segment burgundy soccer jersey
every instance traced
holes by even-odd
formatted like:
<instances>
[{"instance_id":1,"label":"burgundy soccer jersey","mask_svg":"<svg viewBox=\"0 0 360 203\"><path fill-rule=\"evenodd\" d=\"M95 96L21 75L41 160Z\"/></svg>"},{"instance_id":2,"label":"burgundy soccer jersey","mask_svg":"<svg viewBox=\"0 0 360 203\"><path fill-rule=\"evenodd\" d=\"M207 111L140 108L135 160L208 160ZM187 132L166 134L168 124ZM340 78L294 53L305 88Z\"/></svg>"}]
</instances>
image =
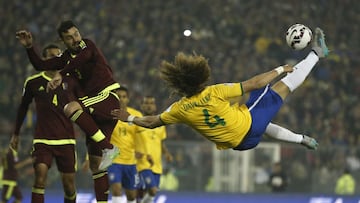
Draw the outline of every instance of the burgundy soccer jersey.
<instances>
[{"instance_id":1,"label":"burgundy soccer jersey","mask_svg":"<svg viewBox=\"0 0 360 203\"><path fill-rule=\"evenodd\" d=\"M47 60L42 60L33 48L27 49L28 56L32 64L36 70L61 70L61 74L64 76L69 73L74 77L78 79L81 86L85 94L89 96L92 96L97 94L105 88L117 82L113 78L113 74L111 69L102 53L95 45L91 40L87 39L82 39L84 40L80 43L81 51L75 55L68 50L66 50L61 56L52 58Z\"/></svg>"},{"instance_id":2,"label":"burgundy soccer jersey","mask_svg":"<svg viewBox=\"0 0 360 203\"><path fill-rule=\"evenodd\" d=\"M46 87L48 82L51 78L47 77L44 72L29 77L26 81L24 87L21 103L18 110L14 133L19 135L20 128L24 119L30 103L35 99L36 113L36 126L34 135L34 139L48 139L52 140L69 139L74 139L74 132L73 123L67 118L63 112L63 106L65 102L60 99L64 99L58 96L58 91L52 91L46 92ZM73 85L68 85L72 87L65 87L68 88L73 88Z\"/></svg>"}]
</instances>

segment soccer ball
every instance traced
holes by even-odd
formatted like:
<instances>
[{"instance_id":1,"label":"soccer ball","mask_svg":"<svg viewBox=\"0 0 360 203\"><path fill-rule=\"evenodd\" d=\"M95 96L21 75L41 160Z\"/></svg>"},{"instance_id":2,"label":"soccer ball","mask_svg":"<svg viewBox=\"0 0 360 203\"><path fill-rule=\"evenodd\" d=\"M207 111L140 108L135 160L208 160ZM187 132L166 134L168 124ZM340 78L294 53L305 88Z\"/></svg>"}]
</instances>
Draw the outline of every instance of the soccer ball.
<instances>
[{"instance_id":1,"label":"soccer ball","mask_svg":"<svg viewBox=\"0 0 360 203\"><path fill-rule=\"evenodd\" d=\"M287 43L292 49L299 50L303 49L309 45L312 40L312 31L306 26L302 24L295 24L291 26L290 26L287 31L286 34L286 41Z\"/></svg>"}]
</instances>

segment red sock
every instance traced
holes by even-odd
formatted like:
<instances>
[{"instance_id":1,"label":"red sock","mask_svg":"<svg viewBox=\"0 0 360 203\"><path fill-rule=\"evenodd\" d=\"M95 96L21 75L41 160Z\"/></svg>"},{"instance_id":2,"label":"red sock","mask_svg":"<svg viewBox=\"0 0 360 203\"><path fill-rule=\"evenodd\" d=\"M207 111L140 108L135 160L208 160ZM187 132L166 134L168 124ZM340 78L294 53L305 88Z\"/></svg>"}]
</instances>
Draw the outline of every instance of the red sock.
<instances>
[{"instance_id":1,"label":"red sock","mask_svg":"<svg viewBox=\"0 0 360 203\"><path fill-rule=\"evenodd\" d=\"M78 110L69 118L74 122L84 131L86 135L94 135L99 129L97 125L91 116L87 113L82 110Z\"/></svg>"},{"instance_id":2,"label":"red sock","mask_svg":"<svg viewBox=\"0 0 360 203\"><path fill-rule=\"evenodd\" d=\"M96 142L98 142L100 147L103 149L106 148L113 148L112 143L111 145L109 141L105 136L99 129L97 125L93 119L90 114L87 113L82 110L78 110L69 118L74 122L85 132L86 136L88 136Z\"/></svg>"},{"instance_id":3,"label":"red sock","mask_svg":"<svg viewBox=\"0 0 360 203\"><path fill-rule=\"evenodd\" d=\"M32 188L31 203L44 203L44 197L45 189L43 188L36 188L34 187Z\"/></svg>"},{"instance_id":4,"label":"red sock","mask_svg":"<svg viewBox=\"0 0 360 203\"><path fill-rule=\"evenodd\" d=\"M107 203L109 191L109 186L108 175L106 171L101 171L103 172L100 172L93 174L94 186L95 196L97 201L106 201Z\"/></svg>"}]
</instances>

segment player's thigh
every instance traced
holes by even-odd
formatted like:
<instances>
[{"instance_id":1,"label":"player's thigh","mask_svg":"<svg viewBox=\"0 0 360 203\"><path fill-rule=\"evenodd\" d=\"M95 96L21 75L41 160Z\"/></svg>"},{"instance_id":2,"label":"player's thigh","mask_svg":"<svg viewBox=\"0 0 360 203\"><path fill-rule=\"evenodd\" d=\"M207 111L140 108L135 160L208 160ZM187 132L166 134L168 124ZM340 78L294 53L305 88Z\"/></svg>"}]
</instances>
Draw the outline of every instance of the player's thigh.
<instances>
[{"instance_id":1,"label":"player's thigh","mask_svg":"<svg viewBox=\"0 0 360 203\"><path fill-rule=\"evenodd\" d=\"M35 174L35 184L38 186L44 186L46 182L48 170L51 167L53 158L53 152L51 148L51 146L44 144L40 143L36 143L33 147L32 157L34 161L33 165Z\"/></svg>"},{"instance_id":2,"label":"player's thigh","mask_svg":"<svg viewBox=\"0 0 360 203\"><path fill-rule=\"evenodd\" d=\"M112 94L114 93L109 93L109 95L104 99L98 99L97 103L95 98L91 98L82 101L83 105L91 114L98 126L104 134L108 137L110 137L115 126L117 122L110 113L111 113L111 110L116 109L120 107L119 101L117 97ZM86 101L92 101L92 103L88 102Z\"/></svg>"},{"instance_id":3,"label":"player's thigh","mask_svg":"<svg viewBox=\"0 0 360 203\"><path fill-rule=\"evenodd\" d=\"M119 108L120 106L119 100L115 93L109 92L105 94L101 94L81 100L83 106L91 112L91 115L95 117L96 119L100 121L104 121L113 120L113 116L110 114L111 110Z\"/></svg>"},{"instance_id":4,"label":"player's thigh","mask_svg":"<svg viewBox=\"0 0 360 203\"><path fill-rule=\"evenodd\" d=\"M111 164L107 170L108 171L109 183L111 191L114 196L120 196L122 192L122 187L124 171L124 166L120 164Z\"/></svg>"},{"instance_id":5,"label":"player's thigh","mask_svg":"<svg viewBox=\"0 0 360 203\"><path fill-rule=\"evenodd\" d=\"M34 161L33 162L35 167L38 164L46 164L49 169L51 167L54 156L52 148L52 146L45 144L41 143L38 143L34 144L32 153L31 154Z\"/></svg>"},{"instance_id":6,"label":"player's thigh","mask_svg":"<svg viewBox=\"0 0 360 203\"><path fill-rule=\"evenodd\" d=\"M53 150L55 155L55 159L57 166L59 172L64 173L75 173L76 169L76 158L75 145L71 144L67 144L69 145L65 145L53 146Z\"/></svg>"}]
</instances>

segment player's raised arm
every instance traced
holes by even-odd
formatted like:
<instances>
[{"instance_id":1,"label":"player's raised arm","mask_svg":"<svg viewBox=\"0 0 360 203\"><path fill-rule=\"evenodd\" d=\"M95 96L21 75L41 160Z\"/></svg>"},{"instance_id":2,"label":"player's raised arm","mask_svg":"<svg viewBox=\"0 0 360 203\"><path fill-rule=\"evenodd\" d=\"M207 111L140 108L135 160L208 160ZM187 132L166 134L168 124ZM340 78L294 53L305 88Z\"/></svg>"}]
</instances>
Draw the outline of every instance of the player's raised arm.
<instances>
[{"instance_id":1,"label":"player's raised arm","mask_svg":"<svg viewBox=\"0 0 360 203\"><path fill-rule=\"evenodd\" d=\"M148 116L138 117L131 115L126 111L122 109L115 109L111 111L111 115L112 115L114 119L120 120L124 122L129 122L133 123L142 127L149 128L155 128L164 125L160 118L160 115Z\"/></svg>"},{"instance_id":2,"label":"player's raised arm","mask_svg":"<svg viewBox=\"0 0 360 203\"><path fill-rule=\"evenodd\" d=\"M37 71L48 70L59 70L63 68L66 64L65 60L64 62L60 57L54 57L48 60L44 60L42 59L33 45L33 39L32 35L29 31L23 30L19 30L21 31L16 32L16 37L19 41L26 49L28 57L33 66Z\"/></svg>"},{"instance_id":3,"label":"player's raised arm","mask_svg":"<svg viewBox=\"0 0 360 203\"><path fill-rule=\"evenodd\" d=\"M293 67L289 65L283 65L285 66L280 66L272 70L255 76L247 80L242 82L242 86L244 93L246 93L259 88L263 87L271 82L280 75L284 73L292 72L293 71Z\"/></svg>"}]
</instances>

